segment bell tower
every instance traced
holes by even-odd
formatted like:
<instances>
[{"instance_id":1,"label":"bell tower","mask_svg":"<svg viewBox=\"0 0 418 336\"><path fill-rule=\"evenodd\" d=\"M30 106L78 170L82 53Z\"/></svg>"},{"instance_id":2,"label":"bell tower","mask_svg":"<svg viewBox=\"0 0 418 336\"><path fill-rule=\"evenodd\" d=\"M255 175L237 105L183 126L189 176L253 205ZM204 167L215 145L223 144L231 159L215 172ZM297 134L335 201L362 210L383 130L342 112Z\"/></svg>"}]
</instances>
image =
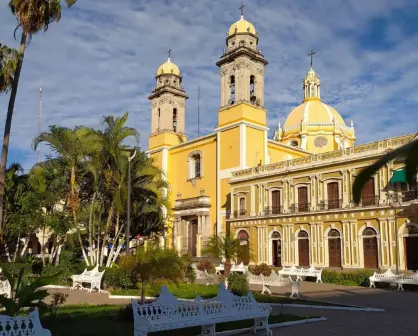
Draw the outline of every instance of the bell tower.
<instances>
[{"instance_id":1,"label":"bell tower","mask_svg":"<svg viewBox=\"0 0 418 336\"><path fill-rule=\"evenodd\" d=\"M226 36L226 46L220 59L215 65L220 66L221 89L221 104L220 109L230 108L241 103L245 103L264 110L264 68L268 63L258 47L258 35L252 23L244 19L244 6L241 6L241 18L231 26Z\"/></svg>"},{"instance_id":2,"label":"bell tower","mask_svg":"<svg viewBox=\"0 0 418 336\"><path fill-rule=\"evenodd\" d=\"M160 146L167 145L172 146L186 141L185 126L185 114L187 94L182 86L182 78L181 73L177 65L171 61L171 49L168 50L168 60L164 63L160 65L156 73L156 85L153 89L151 94L148 98L151 102L151 133L149 139L149 148L152 149Z\"/></svg>"}]
</instances>

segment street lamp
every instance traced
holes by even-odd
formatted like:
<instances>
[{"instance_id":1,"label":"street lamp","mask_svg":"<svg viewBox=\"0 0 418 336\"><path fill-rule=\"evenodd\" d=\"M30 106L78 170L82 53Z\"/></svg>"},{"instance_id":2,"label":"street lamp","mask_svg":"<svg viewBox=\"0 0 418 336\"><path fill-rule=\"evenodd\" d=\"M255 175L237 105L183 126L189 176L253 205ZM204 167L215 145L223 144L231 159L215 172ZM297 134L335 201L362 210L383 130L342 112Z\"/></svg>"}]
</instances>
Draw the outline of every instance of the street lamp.
<instances>
[{"instance_id":1,"label":"street lamp","mask_svg":"<svg viewBox=\"0 0 418 336\"><path fill-rule=\"evenodd\" d=\"M395 196L393 191L392 190L388 192L389 199L389 204L392 209L393 209L394 213L394 229L395 245L395 249L396 267L396 274L399 274L399 244L398 239L397 220L397 209L395 205Z\"/></svg>"},{"instance_id":2,"label":"street lamp","mask_svg":"<svg viewBox=\"0 0 418 336\"><path fill-rule=\"evenodd\" d=\"M131 254L130 253L130 248L129 243L130 237L131 211L131 161L135 156L137 152L136 149L129 150L130 154L131 153L133 152L132 156L128 156L128 191L127 218L126 237L127 251L127 255Z\"/></svg>"}]
</instances>

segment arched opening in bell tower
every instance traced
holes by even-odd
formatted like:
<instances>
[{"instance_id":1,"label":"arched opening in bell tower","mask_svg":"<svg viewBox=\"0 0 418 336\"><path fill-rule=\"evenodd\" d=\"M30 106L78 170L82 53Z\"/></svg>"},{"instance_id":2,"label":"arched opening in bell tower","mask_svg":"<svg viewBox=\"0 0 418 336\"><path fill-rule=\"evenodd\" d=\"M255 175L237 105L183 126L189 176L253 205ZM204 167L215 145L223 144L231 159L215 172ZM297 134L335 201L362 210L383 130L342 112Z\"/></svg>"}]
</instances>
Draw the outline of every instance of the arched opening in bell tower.
<instances>
[{"instance_id":1,"label":"arched opening in bell tower","mask_svg":"<svg viewBox=\"0 0 418 336\"><path fill-rule=\"evenodd\" d=\"M173 110L173 132L177 132L177 110L175 107Z\"/></svg>"},{"instance_id":2,"label":"arched opening in bell tower","mask_svg":"<svg viewBox=\"0 0 418 336\"><path fill-rule=\"evenodd\" d=\"M233 75L231 76L230 77L230 97L229 101L231 105L235 103L235 76Z\"/></svg>"},{"instance_id":3,"label":"arched opening in bell tower","mask_svg":"<svg viewBox=\"0 0 418 336\"><path fill-rule=\"evenodd\" d=\"M256 76L252 75L250 77L250 102L253 104L255 104L256 100L255 91L255 77Z\"/></svg>"}]
</instances>

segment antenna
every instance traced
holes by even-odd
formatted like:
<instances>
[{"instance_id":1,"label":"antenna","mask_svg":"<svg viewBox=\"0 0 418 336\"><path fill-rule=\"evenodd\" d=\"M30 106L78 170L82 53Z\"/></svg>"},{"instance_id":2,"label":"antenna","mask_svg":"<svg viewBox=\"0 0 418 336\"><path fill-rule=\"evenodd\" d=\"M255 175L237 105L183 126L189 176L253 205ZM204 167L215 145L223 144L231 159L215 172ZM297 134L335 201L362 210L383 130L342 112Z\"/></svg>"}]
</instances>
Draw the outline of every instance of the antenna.
<instances>
[{"instance_id":1,"label":"antenna","mask_svg":"<svg viewBox=\"0 0 418 336\"><path fill-rule=\"evenodd\" d=\"M42 117L43 99L43 80L41 77L41 80L39 92L39 107L38 126L38 135L42 134L41 133L41 123ZM38 145L37 152L37 163L39 162L40 150Z\"/></svg>"},{"instance_id":2,"label":"antenna","mask_svg":"<svg viewBox=\"0 0 418 336\"><path fill-rule=\"evenodd\" d=\"M197 114L198 112L197 120L198 118L197 123L198 128L197 133L199 138L200 132L200 84L198 87L198 103Z\"/></svg>"}]
</instances>

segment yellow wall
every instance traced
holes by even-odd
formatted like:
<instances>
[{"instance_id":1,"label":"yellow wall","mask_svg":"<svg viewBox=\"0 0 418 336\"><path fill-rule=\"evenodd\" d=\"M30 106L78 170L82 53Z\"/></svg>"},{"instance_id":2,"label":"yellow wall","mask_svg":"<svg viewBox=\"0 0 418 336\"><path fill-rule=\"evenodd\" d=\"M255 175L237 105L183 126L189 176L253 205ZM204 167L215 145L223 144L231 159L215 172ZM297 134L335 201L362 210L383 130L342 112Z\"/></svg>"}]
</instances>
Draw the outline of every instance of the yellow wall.
<instances>
[{"instance_id":1,"label":"yellow wall","mask_svg":"<svg viewBox=\"0 0 418 336\"><path fill-rule=\"evenodd\" d=\"M283 161L287 159L285 159L289 154L290 156L291 154L292 158L297 158L301 157L309 155L308 154L298 150L290 148L286 146L277 145L271 142L268 142L268 153L270 157L270 163L273 163Z\"/></svg>"},{"instance_id":2,"label":"yellow wall","mask_svg":"<svg viewBox=\"0 0 418 336\"><path fill-rule=\"evenodd\" d=\"M158 133L150 135L149 140L149 150L150 150L163 146L169 146L169 147L182 143L186 141L186 137L175 133L169 132L161 132L163 133Z\"/></svg>"},{"instance_id":3,"label":"yellow wall","mask_svg":"<svg viewBox=\"0 0 418 336\"><path fill-rule=\"evenodd\" d=\"M237 125L237 127L221 132L220 136L221 152L220 169L222 170L236 167L240 165L240 129Z\"/></svg>"},{"instance_id":4,"label":"yellow wall","mask_svg":"<svg viewBox=\"0 0 418 336\"><path fill-rule=\"evenodd\" d=\"M259 164L261 159L262 164L265 164L264 151L264 141L265 143L264 131L247 126L246 129L246 166L251 167L255 166Z\"/></svg>"},{"instance_id":5,"label":"yellow wall","mask_svg":"<svg viewBox=\"0 0 418 336\"><path fill-rule=\"evenodd\" d=\"M218 116L218 127L220 127L235 123L241 121L248 121L261 126L266 126L266 110L262 108L244 102L242 103L233 105L219 111Z\"/></svg>"}]
</instances>

